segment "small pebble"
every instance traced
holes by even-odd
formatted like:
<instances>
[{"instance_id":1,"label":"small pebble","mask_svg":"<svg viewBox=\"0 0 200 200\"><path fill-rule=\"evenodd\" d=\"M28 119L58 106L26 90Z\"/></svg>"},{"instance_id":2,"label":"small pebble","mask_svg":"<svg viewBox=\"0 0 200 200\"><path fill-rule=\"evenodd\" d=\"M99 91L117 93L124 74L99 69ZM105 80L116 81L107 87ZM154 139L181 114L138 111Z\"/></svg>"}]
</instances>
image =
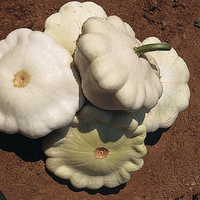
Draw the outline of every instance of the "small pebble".
<instances>
[{"instance_id":1,"label":"small pebble","mask_svg":"<svg viewBox=\"0 0 200 200\"><path fill-rule=\"evenodd\" d=\"M197 185L195 181L193 181L192 183L191 181L191 186L196 186Z\"/></svg>"}]
</instances>

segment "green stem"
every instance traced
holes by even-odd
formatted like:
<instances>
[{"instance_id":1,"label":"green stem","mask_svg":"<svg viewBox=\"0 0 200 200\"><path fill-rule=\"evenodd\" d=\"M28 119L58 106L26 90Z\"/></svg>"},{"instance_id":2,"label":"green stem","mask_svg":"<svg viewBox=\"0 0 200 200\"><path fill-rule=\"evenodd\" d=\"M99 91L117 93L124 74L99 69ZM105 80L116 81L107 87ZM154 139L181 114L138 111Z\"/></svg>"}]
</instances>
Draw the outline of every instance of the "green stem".
<instances>
[{"instance_id":1,"label":"green stem","mask_svg":"<svg viewBox=\"0 0 200 200\"><path fill-rule=\"evenodd\" d=\"M134 47L134 50L137 55L140 56L145 53L147 52L156 51L167 51L171 49L171 45L167 43L153 43L155 44L151 44L143 45L139 47Z\"/></svg>"}]
</instances>

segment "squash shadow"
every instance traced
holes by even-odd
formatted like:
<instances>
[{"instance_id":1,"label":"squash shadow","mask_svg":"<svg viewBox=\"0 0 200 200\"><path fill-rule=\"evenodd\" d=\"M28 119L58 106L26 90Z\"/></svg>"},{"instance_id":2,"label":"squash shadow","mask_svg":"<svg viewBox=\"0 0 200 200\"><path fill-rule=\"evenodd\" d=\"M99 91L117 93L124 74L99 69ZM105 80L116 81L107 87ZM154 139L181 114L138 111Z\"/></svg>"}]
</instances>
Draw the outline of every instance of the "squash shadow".
<instances>
[{"instance_id":1,"label":"squash shadow","mask_svg":"<svg viewBox=\"0 0 200 200\"><path fill-rule=\"evenodd\" d=\"M171 127L164 129L165 128L161 128L157 130L154 132L148 132L144 142L146 146L147 145L152 146L156 144L160 139L161 138L163 133L168 131L170 128Z\"/></svg>"},{"instance_id":2,"label":"squash shadow","mask_svg":"<svg viewBox=\"0 0 200 200\"><path fill-rule=\"evenodd\" d=\"M105 195L117 194L121 191L120 190L124 189L126 185L126 183L124 184L122 184L114 188L108 188L104 186L98 189L94 190L85 188L79 189L75 188L70 182L69 180L65 180L60 178L56 176L52 173L46 168L46 171L48 175L52 177L52 179L62 185L66 185L71 191L76 192L82 192L84 191L91 195L94 195L98 193L102 195L103 195L107 196Z\"/></svg>"},{"instance_id":3,"label":"squash shadow","mask_svg":"<svg viewBox=\"0 0 200 200\"><path fill-rule=\"evenodd\" d=\"M7 134L0 132L0 149L4 150L2 151L13 152L19 157L23 160L27 162L35 162L41 160L43 160L43 162L46 158L42 150L42 144L43 138L35 139L31 139L24 136L20 134L19 133L10 135L11 134Z\"/></svg>"}]
</instances>

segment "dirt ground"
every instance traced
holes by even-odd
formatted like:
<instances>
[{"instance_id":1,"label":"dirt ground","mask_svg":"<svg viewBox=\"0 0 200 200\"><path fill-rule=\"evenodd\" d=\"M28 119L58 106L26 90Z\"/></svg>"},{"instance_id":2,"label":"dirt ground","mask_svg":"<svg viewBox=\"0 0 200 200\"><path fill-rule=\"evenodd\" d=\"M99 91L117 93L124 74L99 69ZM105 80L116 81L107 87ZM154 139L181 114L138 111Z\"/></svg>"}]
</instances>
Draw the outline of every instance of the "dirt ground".
<instances>
[{"instance_id":1,"label":"dirt ground","mask_svg":"<svg viewBox=\"0 0 200 200\"><path fill-rule=\"evenodd\" d=\"M147 146L148 152L144 159L144 166L138 171L131 174L131 181L116 188L110 189L104 187L94 191L86 189L76 189L67 181L58 178L54 176L46 169L44 163L46 158L41 149L42 138L35 140L28 139L19 134L11 135L0 133L0 189L8 200L44 200L48 199L55 200L69 199L78 200L91 200L89 199L102 200L108 199L117 200L155 200L159 199L176 200L196 200L200 199L200 127L199 123L200 115L200 23L200 0L105 0L94 0L94 2L102 6L108 15L117 15L132 26L138 39L142 40L150 36L158 37L161 41L170 43L187 64L191 75L189 83L191 92L190 105L185 111L181 112L173 125L168 130L160 130L154 133L149 133L145 142ZM5 38L10 32L18 28L24 27L36 30L43 31L46 18L50 15L58 11L59 8L69 1L63 0L1 0L0 9L0 40Z\"/></svg>"}]
</instances>

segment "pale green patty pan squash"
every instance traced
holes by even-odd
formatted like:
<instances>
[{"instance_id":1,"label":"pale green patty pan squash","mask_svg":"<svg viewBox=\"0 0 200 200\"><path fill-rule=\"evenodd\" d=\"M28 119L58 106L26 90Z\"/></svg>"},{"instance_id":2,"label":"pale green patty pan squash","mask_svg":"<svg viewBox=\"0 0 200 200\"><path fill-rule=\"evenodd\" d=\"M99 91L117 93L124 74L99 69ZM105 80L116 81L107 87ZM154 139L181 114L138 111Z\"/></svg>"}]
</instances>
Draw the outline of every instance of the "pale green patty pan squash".
<instances>
[{"instance_id":1,"label":"pale green patty pan squash","mask_svg":"<svg viewBox=\"0 0 200 200\"><path fill-rule=\"evenodd\" d=\"M146 128L144 124L139 124L133 114L123 111L110 111L102 110L91 105L85 105L77 114L70 126L54 131L45 138L43 142L43 152L47 155L46 166L48 170L49 170L57 176L63 179L68 179L74 187L79 188L97 189L103 186L111 188L127 182L130 178L130 173L139 170L143 165L143 161L142 157L146 154L147 150L144 144L144 140L146 136Z\"/></svg>"},{"instance_id":2,"label":"pale green patty pan squash","mask_svg":"<svg viewBox=\"0 0 200 200\"><path fill-rule=\"evenodd\" d=\"M81 76L83 92L89 101L98 107L108 110L118 110L135 111L142 108L148 110L155 106L162 93L162 85L158 75L152 67L148 60L143 57L138 57L133 48L142 45L135 37L135 34L132 28L126 23L116 16L110 16L104 19L97 17L91 17L83 24L82 33L78 41L74 56L75 65Z\"/></svg>"},{"instance_id":3,"label":"pale green patty pan squash","mask_svg":"<svg viewBox=\"0 0 200 200\"><path fill-rule=\"evenodd\" d=\"M77 1L72 1L65 4L60 8L59 12L53 14L48 17L45 23L45 33L47 33L53 36L56 40L58 44L59 44L65 48L69 51L71 55L73 54L76 47L76 42L78 38L82 31L82 26L83 24L88 18L93 17L99 17L106 18L107 16L105 12L102 7L98 5L93 2L87 1L82 3Z\"/></svg>"},{"instance_id":4,"label":"pale green patty pan squash","mask_svg":"<svg viewBox=\"0 0 200 200\"><path fill-rule=\"evenodd\" d=\"M190 94L190 90L188 84L188 82L190 75L188 68L185 62L182 58L178 56L177 52L173 48L169 51L158 51L145 53L145 55L149 55L154 58L157 63L160 70L160 80L163 86L163 93L161 97L158 101L157 105L148 112L144 110L139 110L137 114L140 122L141 120L145 124L147 128L147 132L153 132L160 128L168 128L173 124L177 117L179 113L187 108L189 104ZM158 38L154 37L149 37L142 42L142 44L160 43L161 42Z\"/></svg>"},{"instance_id":5,"label":"pale green patty pan squash","mask_svg":"<svg viewBox=\"0 0 200 200\"><path fill-rule=\"evenodd\" d=\"M73 60L68 51L56 43L55 39L51 36L42 32L29 30L31 29L21 28L10 33L5 39L0 41L0 78L1 82L0 87L0 131L5 133L12 134L19 132L24 135L30 138L37 138L42 137L54 130L69 125L73 119L76 113L84 103L84 97L81 90L79 77L72 65Z\"/></svg>"}]
</instances>

